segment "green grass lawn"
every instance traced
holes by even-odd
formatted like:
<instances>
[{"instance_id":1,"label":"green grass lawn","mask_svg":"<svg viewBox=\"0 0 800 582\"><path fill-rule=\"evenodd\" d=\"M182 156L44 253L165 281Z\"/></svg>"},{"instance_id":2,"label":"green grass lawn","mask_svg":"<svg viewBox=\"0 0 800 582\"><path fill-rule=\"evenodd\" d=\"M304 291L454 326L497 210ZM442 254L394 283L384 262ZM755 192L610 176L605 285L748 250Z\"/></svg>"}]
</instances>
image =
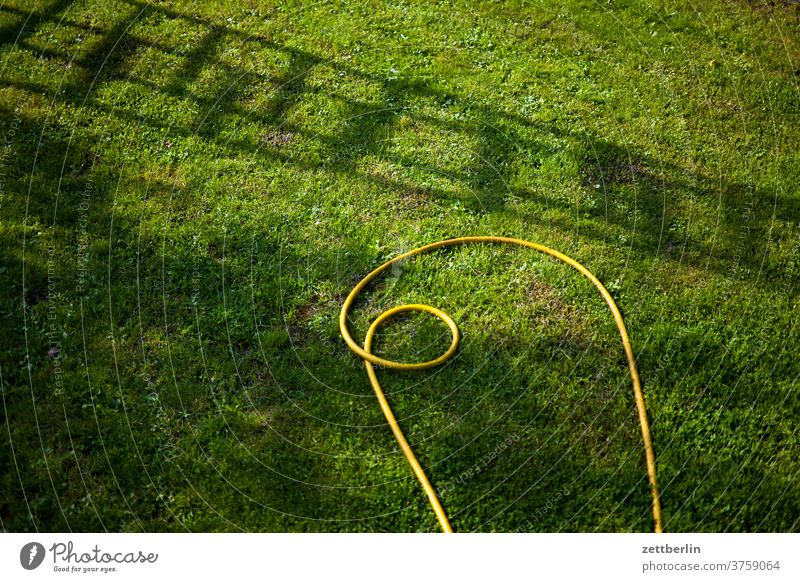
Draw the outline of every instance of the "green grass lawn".
<instances>
[{"instance_id":1,"label":"green grass lawn","mask_svg":"<svg viewBox=\"0 0 800 582\"><path fill-rule=\"evenodd\" d=\"M552 246L588 266L612 292L626 319L641 372L654 440L667 531L800 531L800 327L800 5L794 2L597 0L322 2L83 0L39 2L11 0L0 5L0 386L0 529L8 531L438 531L435 517L381 415L362 366L340 338L337 319L344 296L369 270L398 253L444 238L474 234L514 236ZM624 354L612 319L594 287L570 269L530 250L476 245L427 254L394 269L359 300L350 326L358 339L381 310L407 302L427 302L452 314L464 335L458 356L440 368L419 373L378 372L395 412L458 531L651 531L652 525L643 450ZM410 361L435 357L450 344L446 327L432 317L414 314L383 327L376 348L383 356Z\"/></svg>"}]
</instances>

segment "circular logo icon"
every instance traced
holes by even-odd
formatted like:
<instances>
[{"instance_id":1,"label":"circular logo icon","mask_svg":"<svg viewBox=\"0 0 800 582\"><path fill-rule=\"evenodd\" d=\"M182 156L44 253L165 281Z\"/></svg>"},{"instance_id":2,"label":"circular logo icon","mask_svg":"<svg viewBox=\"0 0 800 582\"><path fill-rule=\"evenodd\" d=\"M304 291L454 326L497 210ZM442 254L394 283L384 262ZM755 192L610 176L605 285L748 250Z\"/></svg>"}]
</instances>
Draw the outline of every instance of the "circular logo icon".
<instances>
[{"instance_id":1,"label":"circular logo icon","mask_svg":"<svg viewBox=\"0 0 800 582\"><path fill-rule=\"evenodd\" d=\"M43 545L37 542L30 542L23 546L20 552L20 562L23 568L27 570L33 570L40 566L45 557L45 549Z\"/></svg>"}]
</instances>

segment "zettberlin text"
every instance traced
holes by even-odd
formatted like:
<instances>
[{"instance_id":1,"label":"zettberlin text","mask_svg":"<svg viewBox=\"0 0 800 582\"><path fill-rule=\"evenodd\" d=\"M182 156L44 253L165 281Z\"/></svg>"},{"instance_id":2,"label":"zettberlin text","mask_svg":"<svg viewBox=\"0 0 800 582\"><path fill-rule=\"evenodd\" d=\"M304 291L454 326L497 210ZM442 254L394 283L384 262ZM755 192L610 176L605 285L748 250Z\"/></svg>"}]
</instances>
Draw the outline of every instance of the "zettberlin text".
<instances>
[{"instance_id":1,"label":"zettberlin text","mask_svg":"<svg viewBox=\"0 0 800 582\"><path fill-rule=\"evenodd\" d=\"M661 553L659 554L668 553L701 553L701 548L690 544L685 544L682 546L670 546L668 543L663 545L655 546L642 546L642 553Z\"/></svg>"}]
</instances>

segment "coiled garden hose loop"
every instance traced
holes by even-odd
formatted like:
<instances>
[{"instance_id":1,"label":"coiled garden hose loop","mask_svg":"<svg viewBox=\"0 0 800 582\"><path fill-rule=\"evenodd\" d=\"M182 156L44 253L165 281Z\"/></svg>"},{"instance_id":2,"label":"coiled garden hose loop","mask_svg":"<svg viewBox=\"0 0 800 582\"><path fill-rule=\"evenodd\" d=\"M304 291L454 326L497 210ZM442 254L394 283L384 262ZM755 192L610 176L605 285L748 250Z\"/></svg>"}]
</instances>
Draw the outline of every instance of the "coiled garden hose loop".
<instances>
[{"instance_id":1,"label":"coiled garden hose loop","mask_svg":"<svg viewBox=\"0 0 800 582\"><path fill-rule=\"evenodd\" d=\"M450 316L435 307L421 304L402 305L383 312L372 322L366 334L363 349L352 337L347 326L348 314L355 300L368 284L388 268L410 257L445 247L474 243L504 243L530 248L550 256L574 268L597 288L611 311L621 337L633 386L634 394L644 445L647 469L652 499L652 511L655 533L662 532L662 517L656 475L655 459L642 389L629 337L620 311L606 288L588 269L570 257L543 245L515 238L495 236L470 236L443 240L419 247L394 257L369 273L354 287L344 302L339 319L341 335L352 351L363 359L371 384L388 424L421 485L444 532L449 533L453 531L445 511L426 475L405 438L395 418L378 381L375 371L375 365L398 370L423 370L442 364L455 354L460 340L460 333L456 324ZM384 359L372 353L372 343L377 328L388 319L400 312L420 311L429 313L443 320L450 328L452 339L450 347L440 356L430 361L418 363L405 363Z\"/></svg>"}]
</instances>

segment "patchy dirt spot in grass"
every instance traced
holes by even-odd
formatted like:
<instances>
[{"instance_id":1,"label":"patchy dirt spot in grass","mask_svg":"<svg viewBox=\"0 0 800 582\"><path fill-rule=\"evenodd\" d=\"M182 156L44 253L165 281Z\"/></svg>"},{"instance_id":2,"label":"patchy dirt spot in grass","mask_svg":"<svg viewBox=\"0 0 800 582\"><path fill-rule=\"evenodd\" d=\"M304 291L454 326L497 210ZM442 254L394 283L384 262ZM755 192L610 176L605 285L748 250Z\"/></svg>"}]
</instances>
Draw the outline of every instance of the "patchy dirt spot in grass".
<instances>
[{"instance_id":1,"label":"patchy dirt spot in grass","mask_svg":"<svg viewBox=\"0 0 800 582\"><path fill-rule=\"evenodd\" d=\"M296 139L296 135L294 132L282 131L271 131L264 135L261 141L263 145L279 149L291 144Z\"/></svg>"}]
</instances>

